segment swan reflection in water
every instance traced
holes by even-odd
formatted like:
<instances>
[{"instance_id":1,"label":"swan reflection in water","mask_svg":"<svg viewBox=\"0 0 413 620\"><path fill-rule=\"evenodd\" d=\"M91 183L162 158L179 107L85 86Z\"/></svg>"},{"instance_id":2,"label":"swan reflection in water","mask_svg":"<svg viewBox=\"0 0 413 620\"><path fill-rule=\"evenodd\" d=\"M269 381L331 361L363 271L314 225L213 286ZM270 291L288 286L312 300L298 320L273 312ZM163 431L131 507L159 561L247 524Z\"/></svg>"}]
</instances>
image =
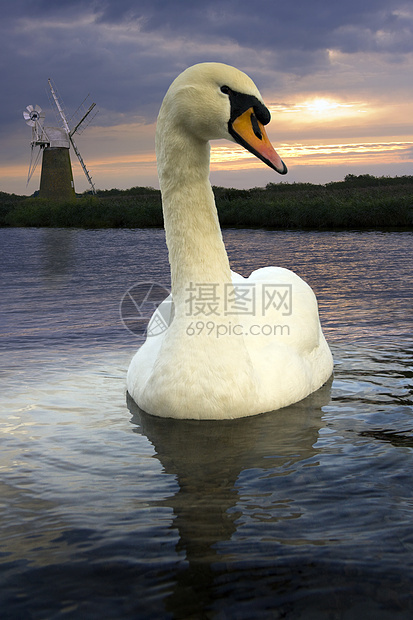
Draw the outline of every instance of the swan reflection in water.
<instances>
[{"instance_id":1,"label":"swan reflection in water","mask_svg":"<svg viewBox=\"0 0 413 620\"><path fill-rule=\"evenodd\" d=\"M330 401L331 379L325 386L302 401L279 411L234 420L204 421L157 418L142 412L128 395L128 406L137 432L146 436L155 449L157 458L167 473L175 477L179 487L175 495L161 501L160 505L172 509L175 517L172 527L178 529L179 541L176 550L184 560L174 590L167 603L179 617L190 613L197 617L216 600L217 576L246 558L257 557L256 543L263 544L256 532L252 541L242 535L234 547L233 540L238 528L247 520L248 505L262 513L261 502L266 501L267 527L282 520L300 517L299 508L286 505L293 504L293 490L290 502L277 496L278 481L298 469L303 462L317 455L316 443L322 423L322 407ZM265 478L263 487L256 486L256 478ZM250 502L246 504L244 492L250 495ZM250 484L249 475L255 480Z\"/></svg>"}]
</instances>

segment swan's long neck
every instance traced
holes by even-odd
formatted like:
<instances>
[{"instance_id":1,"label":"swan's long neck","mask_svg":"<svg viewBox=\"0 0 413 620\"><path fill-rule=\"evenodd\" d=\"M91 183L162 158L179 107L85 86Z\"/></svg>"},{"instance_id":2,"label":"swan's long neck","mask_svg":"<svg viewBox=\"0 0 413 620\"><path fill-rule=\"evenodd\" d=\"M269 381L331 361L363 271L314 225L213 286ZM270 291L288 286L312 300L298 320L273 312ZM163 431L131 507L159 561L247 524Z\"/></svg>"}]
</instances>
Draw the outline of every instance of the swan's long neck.
<instances>
[{"instance_id":1,"label":"swan's long neck","mask_svg":"<svg viewBox=\"0 0 413 620\"><path fill-rule=\"evenodd\" d=\"M230 269L228 259L223 242L212 190L209 180L209 143L197 139L175 126L162 116L162 109L158 120L156 145L158 169L163 204L164 220L171 272L172 294L176 305L188 295L188 287L192 284L214 283L218 284L230 282Z\"/></svg>"}]
</instances>

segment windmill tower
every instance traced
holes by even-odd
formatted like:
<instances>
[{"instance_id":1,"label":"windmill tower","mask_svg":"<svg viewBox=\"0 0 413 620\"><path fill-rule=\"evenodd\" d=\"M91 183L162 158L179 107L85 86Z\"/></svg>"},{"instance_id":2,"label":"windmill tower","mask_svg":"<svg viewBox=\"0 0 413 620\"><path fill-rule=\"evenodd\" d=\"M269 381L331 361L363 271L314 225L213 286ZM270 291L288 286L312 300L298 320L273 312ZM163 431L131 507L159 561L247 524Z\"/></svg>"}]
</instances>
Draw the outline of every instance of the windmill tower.
<instances>
[{"instance_id":1,"label":"windmill tower","mask_svg":"<svg viewBox=\"0 0 413 620\"><path fill-rule=\"evenodd\" d=\"M74 134L84 128L86 119L97 105L93 102L71 130L65 114L50 78L48 82L52 98L56 106L61 125L61 127L50 127L44 125L45 115L39 106L27 106L23 114L27 124L32 127L31 155L27 184L31 180L42 153L42 164L39 197L55 200L70 200L75 199L75 193L70 155L70 145L73 148L90 185L92 193L96 193L93 181L73 138Z\"/></svg>"}]
</instances>

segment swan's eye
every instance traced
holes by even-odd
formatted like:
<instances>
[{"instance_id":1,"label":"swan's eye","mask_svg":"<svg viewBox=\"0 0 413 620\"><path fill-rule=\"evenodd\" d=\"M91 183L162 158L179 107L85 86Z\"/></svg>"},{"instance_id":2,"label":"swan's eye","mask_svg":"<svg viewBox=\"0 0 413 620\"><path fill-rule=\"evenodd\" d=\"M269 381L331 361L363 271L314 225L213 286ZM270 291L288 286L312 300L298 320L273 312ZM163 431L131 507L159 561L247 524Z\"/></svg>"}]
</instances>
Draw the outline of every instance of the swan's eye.
<instances>
[{"instance_id":1,"label":"swan's eye","mask_svg":"<svg viewBox=\"0 0 413 620\"><path fill-rule=\"evenodd\" d=\"M221 90L222 93L230 95L229 94L231 93L231 89L227 86L226 85L222 86L220 90Z\"/></svg>"}]
</instances>

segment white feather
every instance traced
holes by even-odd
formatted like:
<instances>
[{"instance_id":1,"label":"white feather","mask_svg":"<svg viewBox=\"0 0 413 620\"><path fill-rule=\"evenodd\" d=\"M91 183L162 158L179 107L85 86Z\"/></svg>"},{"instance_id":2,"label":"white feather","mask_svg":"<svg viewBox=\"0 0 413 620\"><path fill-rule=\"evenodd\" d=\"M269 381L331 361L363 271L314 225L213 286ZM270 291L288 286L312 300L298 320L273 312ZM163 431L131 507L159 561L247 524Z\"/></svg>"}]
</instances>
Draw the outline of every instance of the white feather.
<instances>
[{"instance_id":1,"label":"white feather","mask_svg":"<svg viewBox=\"0 0 413 620\"><path fill-rule=\"evenodd\" d=\"M175 314L169 329L157 336L149 336L132 360L127 377L128 391L139 407L148 413L163 417L205 419L237 418L279 409L302 399L322 386L332 374L333 360L320 326L316 297L310 287L294 273L283 268L271 267L257 270L246 279L231 272L220 229L213 195L209 180L209 140L217 138L232 139L228 133L229 107L228 97L219 90L222 85L262 100L257 88L245 74L232 67L215 63L206 63L189 68L177 78L167 92L158 117L156 144L159 179L162 193L165 228L171 269L172 291ZM191 296L214 290L214 303L190 305ZM250 293L235 305L231 301L242 287Z\"/></svg>"}]
</instances>

